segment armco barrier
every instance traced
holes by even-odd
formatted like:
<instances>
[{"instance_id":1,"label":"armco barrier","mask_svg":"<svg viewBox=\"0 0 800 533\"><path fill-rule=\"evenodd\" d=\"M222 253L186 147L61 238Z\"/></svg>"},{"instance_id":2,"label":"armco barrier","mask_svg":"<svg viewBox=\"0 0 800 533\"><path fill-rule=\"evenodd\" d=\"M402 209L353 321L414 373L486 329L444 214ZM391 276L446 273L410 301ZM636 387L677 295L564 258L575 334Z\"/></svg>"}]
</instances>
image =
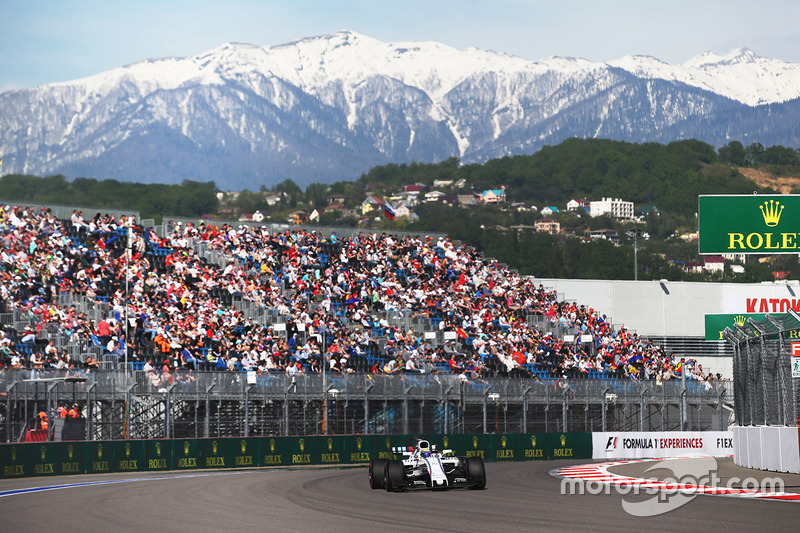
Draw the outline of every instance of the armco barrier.
<instances>
[{"instance_id":1,"label":"armco barrier","mask_svg":"<svg viewBox=\"0 0 800 533\"><path fill-rule=\"evenodd\" d=\"M89 441L0 444L0 478L96 473L238 468L276 466L366 464L373 458L390 458L392 446L412 445L417 435L338 435L334 436L312 436L145 440L131 441ZM528 433L524 434L452 434L423 436L441 449L451 449L458 456L478 456L488 462L566 459L588 459L592 457L592 438L590 433Z\"/></svg>"}]
</instances>

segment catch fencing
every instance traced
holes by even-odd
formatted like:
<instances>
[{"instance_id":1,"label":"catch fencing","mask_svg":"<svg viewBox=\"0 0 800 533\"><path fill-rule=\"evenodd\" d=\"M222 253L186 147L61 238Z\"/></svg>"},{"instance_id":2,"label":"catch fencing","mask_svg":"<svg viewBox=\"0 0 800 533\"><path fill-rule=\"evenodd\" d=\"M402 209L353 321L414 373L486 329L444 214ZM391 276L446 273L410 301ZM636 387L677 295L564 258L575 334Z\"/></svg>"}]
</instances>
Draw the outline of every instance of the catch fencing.
<instances>
[{"instance_id":1,"label":"catch fencing","mask_svg":"<svg viewBox=\"0 0 800 533\"><path fill-rule=\"evenodd\" d=\"M23 441L28 430L35 429L36 415L44 410L53 420L59 406L77 405L85 421L86 440L316 435L469 434L588 431L726 430L732 410L730 394L725 382L710 384L674 380L661 382L608 379L576 379L570 380L497 378L466 382L449 373L388 375L360 373L301 374L292 378L282 373L230 372L173 372L168 379L153 380L154 372L95 371L82 378L54 372L31 375L21 372L8 372L0 380L0 442Z\"/></svg>"},{"instance_id":2,"label":"catch fencing","mask_svg":"<svg viewBox=\"0 0 800 533\"><path fill-rule=\"evenodd\" d=\"M737 425L773 425L798 426L798 398L800 394L800 316L792 309L786 315L780 316L767 315L762 322L747 318L724 330L723 335L728 342L733 345L734 353L733 367L734 373L734 402Z\"/></svg>"}]
</instances>

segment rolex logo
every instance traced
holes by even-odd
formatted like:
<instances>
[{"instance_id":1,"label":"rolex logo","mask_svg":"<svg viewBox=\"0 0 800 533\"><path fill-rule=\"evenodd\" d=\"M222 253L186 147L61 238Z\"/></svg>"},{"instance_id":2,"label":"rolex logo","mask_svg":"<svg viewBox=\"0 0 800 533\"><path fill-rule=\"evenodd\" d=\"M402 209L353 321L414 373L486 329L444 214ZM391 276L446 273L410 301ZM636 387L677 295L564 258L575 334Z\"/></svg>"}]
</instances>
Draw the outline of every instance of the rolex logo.
<instances>
[{"instance_id":1,"label":"rolex logo","mask_svg":"<svg viewBox=\"0 0 800 533\"><path fill-rule=\"evenodd\" d=\"M536 446L536 437L537 436L533 435L531 437L531 446L534 447Z\"/></svg>"},{"instance_id":2,"label":"rolex logo","mask_svg":"<svg viewBox=\"0 0 800 533\"><path fill-rule=\"evenodd\" d=\"M215 455L217 454L218 444L216 440L212 441L212 451L213 455Z\"/></svg>"},{"instance_id":3,"label":"rolex logo","mask_svg":"<svg viewBox=\"0 0 800 533\"><path fill-rule=\"evenodd\" d=\"M504 449L506 447L507 443L507 438L504 434L502 437L501 435L501 445Z\"/></svg>"},{"instance_id":4,"label":"rolex logo","mask_svg":"<svg viewBox=\"0 0 800 533\"><path fill-rule=\"evenodd\" d=\"M73 458L74 449L72 444L71 443L68 447L68 454L69 460L72 460Z\"/></svg>"},{"instance_id":5,"label":"rolex logo","mask_svg":"<svg viewBox=\"0 0 800 533\"><path fill-rule=\"evenodd\" d=\"M362 447L362 438L360 437L358 437L356 441L357 445L357 449L360 451Z\"/></svg>"},{"instance_id":6,"label":"rolex logo","mask_svg":"<svg viewBox=\"0 0 800 533\"><path fill-rule=\"evenodd\" d=\"M46 448L43 444L40 449L41 453L41 460L44 461L45 461L46 457Z\"/></svg>"},{"instance_id":7,"label":"rolex logo","mask_svg":"<svg viewBox=\"0 0 800 533\"><path fill-rule=\"evenodd\" d=\"M475 448L477 448L478 442L478 438L477 436L473 436L472 441L474 449Z\"/></svg>"},{"instance_id":8,"label":"rolex logo","mask_svg":"<svg viewBox=\"0 0 800 533\"><path fill-rule=\"evenodd\" d=\"M780 204L780 202L774 200L764 201L763 205L759 205L765 224L769 227L774 227L778 225L783 210L785 206Z\"/></svg>"},{"instance_id":9,"label":"rolex logo","mask_svg":"<svg viewBox=\"0 0 800 533\"><path fill-rule=\"evenodd\" d=\"M188 441L184 441L184 446L183 444L184 450L184 455L188 455L190 449L190 445Z\"/></svg>"},{"instance_id":10,"label":"rolex logo","mask_svg":"<svg viewBox=\"0 0 800 533\"><path fill-rule=\"evenodd\" d=\"M300 451L303 452L304 452L305 442L303 438L301 438L300 440L299 438L299 443Z\"/></svg>"},{"instance_id":11,"label":"rolex logo","mask_svg":"<svg viewBox=\"0 0 800 533\"><path fill-rule=\"evenodd\" d=\"M329 450L331 452L333 443L332 438L329 437L327 440L327 445Z\"/></svg>"},{"instance_id":12,"label":"rolex logo","mask_svg":"<svg viewBox=\"0 0 800 533\"><path fill-rule=\"evenodd\" d=\"M566 437L563 433L560 437L561 446L564 447L566 443Z\"/></svg>"},{"instance_id":13,"label":"rolex logo","mask_svg":"<svg viewBox=\"0 0 800 533\"><path fill-rule=\"evenodd\" d=\"M449 445L449 440L447 436L444 436L443 441L444 446L446 449Z\"/></svg>"},{"instance_id":14,"label":"rolex logo","mask_svg":"<svg viewBox=\"0 0 800 533\"><path fill-rule=\"evenodd\" d=\"M276 440L272 439L270 441L270 451L273 452L275 451L275 441Z\"/></svg>"},{"instance_id":15,"label":"rolex logo","mask_svg":"<svg viewBox=\"0 0 800 533\"><path fill-rule=\"evenodd\" d=\"M739 326L742 327L744 326L746 319L743 315L736 315L734 318L734 323Z\"/></svg>"},{"instance_id":16,"label":"rolex logo","mask_svg":"<svg viewBox=\"0 0 800 533\"><path fill-rule=\"evenodd\" d=\"M241 448L241 453L245 455L247 444L245 440L242 440L240 444Z\"/></svg>"},{"instance_id":17,"label":"rolex logo","mask_svg":"<svg viewBox=\"0 0 800 533\"><path fill-rule=\"evenodd\" d=\"M97 447L97 455L98 459L102 459L103 453L103 446L102 444L98 444Z\"/></svg>"},{"instance_id":18,"label":"rolex logo","mask_svg":"<svg viewBox=\"0 0 800 533\"><path fill-rule=\"evenodd\" d=\"M156 452L159 457L161 456L161 444L160 442L156 442L155 445Z\"/></svg>"}]
</instances>

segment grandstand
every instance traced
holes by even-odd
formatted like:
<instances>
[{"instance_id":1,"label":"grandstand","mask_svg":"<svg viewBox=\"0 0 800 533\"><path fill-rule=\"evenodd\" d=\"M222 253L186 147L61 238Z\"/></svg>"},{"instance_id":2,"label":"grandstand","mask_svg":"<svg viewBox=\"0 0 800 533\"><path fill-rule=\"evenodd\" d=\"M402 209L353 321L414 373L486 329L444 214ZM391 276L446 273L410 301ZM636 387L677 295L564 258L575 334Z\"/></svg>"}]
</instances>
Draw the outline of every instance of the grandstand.
<instances>
[{"instance_id":1,"label":"grandstand","mask_svg":"<svg viewBox=\"0 0 800 533\"><path fill-rule=\"evenodd\" d=\"M598 409L597 422L606 425L607 402L635 405L639 423L625 422L629 428L643 427L655 415L650 406L658 403L662 426L686 425L688 408L665 397L653 403L654 392L680 381L685 392L687 379L701 399L698 409L723 410L723 389L716 376L687 357L676 357L657 344L621 327L618 331L601 312L578 302L559 300L557 293L444 235L344 230L174 220L159 229L139 225L137 213L98 213L90 220L77 222L73 217L81 208L53 210L45 206L3 205L0 220L3 272L0 353L6 399L6 440L12 437L13 410L26 409L30 390L23 380L56 374L88 377L99 394L112 378L110 414L114 412L117 385L124 382L126 407L140 406L142 417L153 416L149 400L134 401L130 394L173 391L177 383L195 382L194 401L225 389L215 377L203 377L203 372L231 375L241 384L254 375L272 380L277 389L264 392L289 412L288 385L321 374L326 384L349 375L381 377L382 382L427 381L484 391L508 387L496 380L514 380L543 386L546 409L554 402L550 389L563 395L561 429L568 425L568 407L576 398L558 388L564 379L595 382L586 387L584 423L588 425L589 410ZM448 394L440 391L409 398L415 386L409 386L403 395L384 396L383 402L402 401L401 415L390 418L409 422L409 401L424 403ZM447 410L431 416L467 425L468 393L460 393L458 417ZM525 413L515 425L526 427L528 394L522 384L509 397ZM490 394L479 392L476 398L486 430ZM369 403L362 390L355 398L366 406L361 413L365 430L370 430ZM244 391L236 390L228 398L218 397L218 414L226 400L236 401ZM209 425L210 406L191 415ZM287 414L272 431L291 431ZM35 332L35 340L23 342L25 327ZM154 402L167 418L170 402ZM680 409L680 415L666 415L670 405ZM12 397L26 400L11 407ZM51 340L55 351L44 352Z\"/></svg>"}]
</instances>

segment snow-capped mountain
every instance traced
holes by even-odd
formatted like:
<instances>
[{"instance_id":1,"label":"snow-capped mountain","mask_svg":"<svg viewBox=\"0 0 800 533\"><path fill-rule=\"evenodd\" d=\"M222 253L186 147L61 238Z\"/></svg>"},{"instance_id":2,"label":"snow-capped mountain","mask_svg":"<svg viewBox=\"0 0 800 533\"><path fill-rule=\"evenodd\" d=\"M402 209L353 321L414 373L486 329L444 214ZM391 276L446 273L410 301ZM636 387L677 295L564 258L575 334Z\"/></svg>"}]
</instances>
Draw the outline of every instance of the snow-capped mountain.
<instances>
[{"instance_id":1,"label":"snow-capped mountain","mask_svg":"<svg viewBox=\"0 0 800 533\"><path fill-rule=\"evenodd\" d=\"M721 57L707 52L681 65L670 65L648 56L630 56L607 63L557 57L536 61L475 49L459 50L434 42L385 43L347 30L272 47L230 43L196 56L143 61L83 79L0 93L0 151L4 172L169 183L189 179L216 182L221 189L259 189L291 178L298 184L354 179L373 166L387 163L434 162L457 156L464 162L480 162L505 155L529 154L570 137L601 137L637 142L666 142L693 137L719 146L731 140L798 147L800 103L800 64L762 58L743 48Z\"/></svg>"},{"instance_id":2,"label":"snow-capped mountain","mask_svg":"<svg viewBox=\"0 0 800 533\"><path fill-rule=\"evenodd\" d=\"M756 56L753 51L743 48L735 50L724 56L706 52L679 66L672 66L651 57L641 56L629 56L609 63L609 65L619 67L641 78L660 79L682 83L706 90L751 106L784 102L800 98L800 65Z\"/></svg>"}]
</instances>

